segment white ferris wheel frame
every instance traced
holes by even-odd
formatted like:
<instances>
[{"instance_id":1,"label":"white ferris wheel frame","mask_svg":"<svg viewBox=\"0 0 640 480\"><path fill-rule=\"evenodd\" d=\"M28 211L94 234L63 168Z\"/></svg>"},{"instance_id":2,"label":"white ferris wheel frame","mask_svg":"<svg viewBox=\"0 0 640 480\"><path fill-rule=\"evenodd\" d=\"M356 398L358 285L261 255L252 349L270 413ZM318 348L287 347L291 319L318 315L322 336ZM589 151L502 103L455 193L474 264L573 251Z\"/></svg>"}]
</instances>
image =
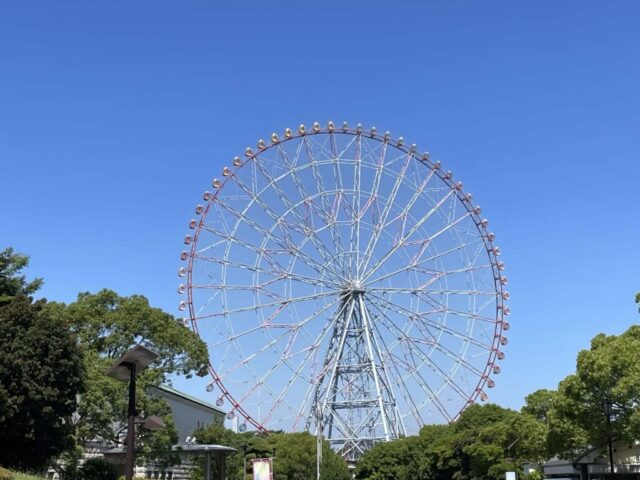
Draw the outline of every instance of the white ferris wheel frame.
<instances>
[{"instance_id":1,"label":"white ferris wheel frame","mask_svg":"<svg viewBox=\"0 0 640 480\"><path fill-rule=\"evenodd\" d=\"M405 155L408 161L419 162L424 165L429 179L437 177L448 190L444 199L457 199L467 212L460 218L471 219L481 239L482 250L486 254L493 277L493 291L486 292L495 302L495 316L482 318L495 326L491 345L476 341L469 335L467 346L479 343L481 348L487 349L486 362L482 370L459 357L455 358L458 366L473 372L478 378L477 384L470 392L458 391L466 400L458 412L449 413L433 392L424 391L428 398L422 403L432 402L446 420L453 421L467 406L479 399L486 400L485 387L493 388L494 382L489 376L501 372L497 362L505 357L500 348L508 343L503 333L510 326L504 319L511 311L504 303L510 296L504 289L508 279L501 273L505 266L498 258L501 250L494 245L495 236L487 230L488 221L480 216L480 207L474 205L470 194L464 193L462 183L454 182L452 172L444 172L439 162L432 161L428 153L419 153L415 145L406 145L402 137L394 140L388 133L378 134L375 128L365 131L361 125L351 129L346 123L339 128L330 121L325 128L315 122L309 131L302 124L296 132L286 128L283 139L273 133L270 144L260 140L255 151L247 147L244 161L237 157L233 160L233 168L224 167L222 180L213 179L213 192L205 192L203 199L208 203L195 207L198 218L191 220L189 227L195 232L186 236L183 242L191 248L182 252L181 257L187 264L179 270L179 275L187 278L187 283L179 285L178 292L187 294L187 300L180 303L180 310L189 310L189 318L184 320L198 333L200 319L194 300L194 290L202 287L194 284L195 261L198 257L198 241L205 226L205 220L210 210L216 203L227 182L234 178L235 172L252 162L258 163L260 155L285 143L298 140L303 144L312 136L327 135L334 141L334 136L350 136L384 144L384 149L393 148ZM371 366L362 368L360 374L366 373L370 378L380 423L384 426L384 436L361 438L352 425L346 425L339 412L335 392L332 400L327 389L322 400L315 399L305 426L309 429L313 423L342 431L333 439L342 449L349 449L357 456L374 441L395 439L406 433L389 378L392 374L383 359L382 351L389 351L388 345L381 345L374 331L376 327L373 317L386 319L386 323L401 331L390 317L389 310L406 319L412 318L417 314L405 305L397 304L383 297L385 292L404 293L415 293L416 287L403 287L369 288L366 292L368 308L363 299L365 284L374 275L374 283L393 276L393 272L379 273L380 267L397 251L392 248L384 258L372 258L376 243L382 234L370 238L364 251L356 250L356 275L343 280L351 285L338 290L328 291L326 295L338 295L340 302L331 302L327 308L341 305L333 319L343 318L341 329L332 331L335 352L343 352L345 348L360 352L361 361L370 362ZM210 361L209 371L221 394L231 405L228 419L237 413L258 430L267 433L268 427L243 405L243 400L235 397ZM331 263L331 252L318 250L323 259L304 258L309 262L314 262L314 269L333 269L331 274L338 278L348 277ZM336 388L340 370L349 370L337 360L326 368L320 383L328 379L325 389ZM262 250L273 235L274 224L270 232L256 224L255 229L264 233ZM425 217L417 220L413 227L415 232L438 208L436 204ZM335 288L335 284L323 278L308 278L307 281ZM441 354L452 357L457 355L436 342L435 349L439 349ZM449 293L473 296L480 293L470 290ZM301 207L299 202L286 205L290 212ZM437 324L439 332L452 333L446 325ZM305 402L309 403L309 397L321 389L319 385L316 390L307 392ZM360 179L354 178L353 192L358 192ZM351 231L353 235L360 235L359 225ZM386 355L387 362L403 360ZM392 191L389 203L393 203L397 191ZM321 311L312 313L311 319L326 312ZM328 325L321 335L328 336L330 329ZM270 307L278 304L280 300L273 300L273 304L262 305ZM416 194L411 200L416 203L421 198ZM316 418L319 411L324 413L323 419ZM420 359L420 365L426 365L428 360ZM435 372L444 378L447 372ZM345 346L348 342L347 337L352 338L350 346ZM403 211L408 212L411 206L405 206ZM269 205L265 204L260 208L269 209ZM394 190L401 186L397 181ZM359 438L343 438L351 435ZM327 416L328 407L332 414Z\"/></svg>"}]
</instances>

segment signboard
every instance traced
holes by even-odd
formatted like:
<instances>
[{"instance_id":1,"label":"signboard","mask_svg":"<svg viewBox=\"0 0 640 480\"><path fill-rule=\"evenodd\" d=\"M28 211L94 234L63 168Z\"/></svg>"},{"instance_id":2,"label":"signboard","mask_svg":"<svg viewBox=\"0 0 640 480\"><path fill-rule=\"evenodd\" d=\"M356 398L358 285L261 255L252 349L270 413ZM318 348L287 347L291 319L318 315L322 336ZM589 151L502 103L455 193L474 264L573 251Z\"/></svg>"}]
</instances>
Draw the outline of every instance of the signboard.
<instances>
[{"instance_id":1,"label":"signboard","mask_svg":"<svg viewBox=\"0 0 640 480\"><path fill-rule=\"evenodd\" d=\"M514 472L505 472L505 480L516 480L516 473Z\"/></svg>"},{"instance_id":2,"label":"signboard","mask_svg":"<svg viewBox=\"0 0 640 480\"><path fill-rule=\"evenodd\" d=\"M252 460L253 470L253 480L273 480L272 471L272 459L268 458L257 458Z\"/></svg>"}]
</instances>

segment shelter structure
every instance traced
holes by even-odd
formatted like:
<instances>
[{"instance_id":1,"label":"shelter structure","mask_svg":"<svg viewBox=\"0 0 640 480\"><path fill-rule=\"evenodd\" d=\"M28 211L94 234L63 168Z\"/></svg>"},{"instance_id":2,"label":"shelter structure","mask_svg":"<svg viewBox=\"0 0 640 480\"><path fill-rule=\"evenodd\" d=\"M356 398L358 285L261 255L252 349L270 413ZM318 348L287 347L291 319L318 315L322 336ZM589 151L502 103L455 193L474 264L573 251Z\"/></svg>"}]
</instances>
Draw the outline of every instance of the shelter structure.
<instances>
[{"instance_id":1,"label":"shelter structure","mask_svg":"<svg viewBox=\"0 0 640 480\"><path fill-rule=\"evenodd\" d=\"M204 468L208 467L211 473L219 472L220 464L223 472L227 454L235 452L232 448L219 445L200 445L191 443L193 433L196 429L204 427L218 421L224 422L225 412L214 405L166 385L149 387L148 393L164 399L171 408L174 424L178 433L178 444L173 448L183 459L182 464L177 466L165 469L152 462L134 466L134 477L142 477L157 480L188 480L191 468L197 457L203 457L205 462ZM124 451L122 447L112 448L96 445L91 456L103 456L119 466L123 466L124 456Z\"/></svg>"},{"instance_id":2,"label":"shelter structure","mask_svg":"<svg viewBox=\"0 0 640 480\"><path fill-rule=\"evenodd\" d=\"M208 444L187 444L176 446L172 449L182 457L201 457L204 459L203 466L203 476L204 480L225 480L226 456L231 453L237 451L230 447L220 445Z\"/></svg>"},{"instance_id":3,"label":"shelter structure","mask_svg":"<svg viewBox=\"0 0 640 480\"><path fill-rule=\"evenodd\" d=\"M550 460L543 465L544 477L548 479L563 480L609 480L610 476L607 449L603 448L590 448L578 457L572 460L568 460L555 458ZM636 441L631 444L623 441L615 441L614 446L614 468L616 480L640 480L640 442Z\"/></svg>"}]
</instances>

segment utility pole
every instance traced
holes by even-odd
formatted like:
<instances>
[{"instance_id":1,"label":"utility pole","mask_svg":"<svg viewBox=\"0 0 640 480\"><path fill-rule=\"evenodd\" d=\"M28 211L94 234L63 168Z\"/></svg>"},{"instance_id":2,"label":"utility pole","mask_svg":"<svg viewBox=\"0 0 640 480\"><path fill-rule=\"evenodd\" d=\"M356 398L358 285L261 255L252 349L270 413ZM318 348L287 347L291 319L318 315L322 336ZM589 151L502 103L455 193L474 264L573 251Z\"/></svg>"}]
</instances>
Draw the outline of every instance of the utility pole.
<instances>
[{"instance_id":1,"label":"utility pole","mask_svg":"<svg viewBox=\"0 0 640 480\"><path fill-rule=\"evenodd\" d=\"M135 408L136 400L136 376L158 358L158 354L141 345L136 345L121 357L107 370L106 374L115 379L129 383L128 400L128 422L126 442L126 453L125 476L126 480L132 480L134 474L135 454L135 428L137 412ZM162 428L155 420L153 424Z\"/></svg>"},{"instance_id":2,"label":"utility pole","mask_svg":"<svg viewBox=\"0 0 640 480\"><path fill-rule=\"evenodd\" d=\"M320 480L320 468L322 460L322 411L319 405L317 405L316 412L316 460L317 480Z\"/></svg>"},{"instance_id":3,"label":"utility pole","mask_svg":"<svg viewBox=\"0 0 640 480\"><path fill-rule=\"evenodd\" d=\"M245 480L246 478L246 458L247 446L247 442L246 438L245 438L242 449L243 451L243 475L242 480Z\"/></svg>"}]
</instances>

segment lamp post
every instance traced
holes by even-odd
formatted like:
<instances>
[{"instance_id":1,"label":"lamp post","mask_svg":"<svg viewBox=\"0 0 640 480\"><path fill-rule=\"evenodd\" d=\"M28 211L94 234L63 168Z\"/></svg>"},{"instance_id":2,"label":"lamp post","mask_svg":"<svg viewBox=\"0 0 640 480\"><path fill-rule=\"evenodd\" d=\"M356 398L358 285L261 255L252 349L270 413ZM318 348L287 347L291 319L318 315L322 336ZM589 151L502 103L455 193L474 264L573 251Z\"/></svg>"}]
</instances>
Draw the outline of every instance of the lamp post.
<instances>
[{"instance_id":1,"label":"lamp post","mask_svg":"<svg viewBox=\"0 0 640 480\"><path fill-rule=\"evenodd\" d=\"M611 431L612 430L611 426L613 413L613 407L612 403L609 399L605 399L604 410L607 428L607 442L610 474L614 476L615 470L614 466L613 449L613 443Z\"/></svg>"},{"instance_id":2,"label":"lamp post","mask_svg":"<svg viewBox=\"0 0 640 480\"><path fill-rule=\"evenodd\" d=\"M316 479L320 480L320 468L322 460L322 434L323 430L322 423L322 411L319 405L316 409L316 472Z\"/></svg>"},{"instance_id":3,"label":"lamp post","mask_svg":"<svg viewBox=\"0 0 640 480\"><path fill-rule=\"evenodd\" d=\"M520 437L516 435L516 437L514 441L506 448L506 451L511 451L512 455L513 464L514 468L514 472L506 472L507 476L507 480L510 478L509 473L513 473L514 474L510 477L514 480L516 480L517 476L517 459L514 446L520 441Z\"/></svg>"},{"instance_id":4,"label":"lamp post","mask_svg":"<svg viewBox=\"0 0 640 480\"><path fill-rule=\"evenodd\" d=\"M246 480L246 457L247 449L248 445L246 437L245 438L242 446L243 456L243 473L242 480Z\"/></svg>"},{"instance_id":5,"label":"lamp post","mask_svg":"<svg viewBox=\"0 0 640 480\"><path fill-rule=\"evenodd\" d=\"M136 413L135 405L136 393L136 376L157 358L158 354L141 345L136 345L121 357L107 370L106 374L115 379L129 383L128 404L128 422L126 444L126 455L125 474L126 480L132 480L135 452L135 435ZM150 426L157 426L157 420L163 421L156 417L158 419L151 422Z\"/></svg>"}]
</instances>

